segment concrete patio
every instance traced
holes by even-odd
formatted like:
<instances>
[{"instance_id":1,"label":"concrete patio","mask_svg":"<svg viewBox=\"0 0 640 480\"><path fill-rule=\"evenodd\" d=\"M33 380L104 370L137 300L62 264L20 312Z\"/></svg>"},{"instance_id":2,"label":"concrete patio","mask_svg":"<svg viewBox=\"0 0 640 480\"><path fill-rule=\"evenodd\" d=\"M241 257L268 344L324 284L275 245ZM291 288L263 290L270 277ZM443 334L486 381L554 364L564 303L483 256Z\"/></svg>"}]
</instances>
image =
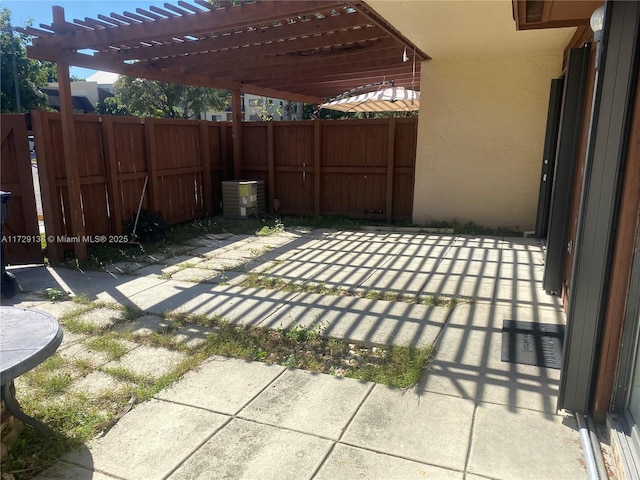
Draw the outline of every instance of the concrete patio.
<instances>
[{"instance_id":1,"label":"concrete patio","mask_svg":"<svg viewBox=\"0 0 640 480\"><path fill-rule=\"evenodd\" d=\"M375 384L258 363L215 357L125 416L105 435L66 457L38 479L271 478L362 478L553 479L586 478L577 426L573 416L555 411L560 371L500 361L502 320L507 319L557 324L565 322L559 299L545 294L540 287L544 259L539 241L529 239L401 232L294 230L267 237L208 235L179 248L172 255L141 258L127 264L105 266L104 272L38 267L12 269L24 289L32 292L52 287L133 306L151 314L179 311L221 316L234 323L278 327L293 324L320 325L328 335L375 344L437 344L435 359L419 384L406 392ZM453 309L399 302L250 288L238 286L251 271L295 282L311 282L353 291L374 289L421 296L454 297L464 301ZM59 305L22 295L14 304L56 311ZM144 368L144 355L139 355L140 368Z\"/></svg>"}]
</instances>

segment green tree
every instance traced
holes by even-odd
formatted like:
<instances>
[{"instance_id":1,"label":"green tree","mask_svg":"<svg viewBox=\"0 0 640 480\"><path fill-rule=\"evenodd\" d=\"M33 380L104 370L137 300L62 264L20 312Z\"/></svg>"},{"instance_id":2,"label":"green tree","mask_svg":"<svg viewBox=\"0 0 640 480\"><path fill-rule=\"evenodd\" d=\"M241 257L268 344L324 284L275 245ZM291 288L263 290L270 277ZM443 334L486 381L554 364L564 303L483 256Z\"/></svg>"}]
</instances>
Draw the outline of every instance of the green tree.
<instances>
[{"instance_id":1,"label":"green tree","mask_svg":"<svg viewBox=\"0 0 640 480\"><path fill-rule=\"evenodd\" d=\"M223 110L228 101L228 91L193 87L125 76L120 76L114 87L117 103L124 107L133 115L166 118L190 118L206 109Z\"/></svg>"},{"instance_id":2,"label":"green tree","mask_svg":"<svg viewBox=\"0 0 640 480\"><path fill-rule=\"evenodd\" d=\"M42 62L28 58L26 54L26 47L29 42L29 37L12 31L10 20L11 10L4 8L0 8L0 42L1 46L0 65L0 112L17 112L17 104L15 84L14 63L17 71L19 95L22 111L26 111L46 107L46 97L38 89L43 86L49 81L55 81L55 65L49 62Z\"/></svg>"},{"instance_id":3,"label":"green tree","mask_svg":"<svg viewBox=\"0 0 640 480\"><path fill-rule=\"evenodd\" d=\"M96 113L106 115L110 115L127 116L131 115L131 114L128 108L120 103L116 97L108 97L102 102L97 102L96 109Z\"/></svg>"}]
</instances>

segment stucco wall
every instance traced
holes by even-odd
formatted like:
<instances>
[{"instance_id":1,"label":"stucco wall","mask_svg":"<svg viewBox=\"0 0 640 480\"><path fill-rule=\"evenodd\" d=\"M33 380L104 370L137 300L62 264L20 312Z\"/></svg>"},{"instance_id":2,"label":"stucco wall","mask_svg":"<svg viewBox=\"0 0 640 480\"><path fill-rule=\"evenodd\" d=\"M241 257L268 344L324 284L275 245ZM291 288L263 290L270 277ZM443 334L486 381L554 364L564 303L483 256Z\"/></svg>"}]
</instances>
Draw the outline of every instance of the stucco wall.
<instances>
[{"instance_id":1,"label":"stucco wall","mask_svg":"<svg viewBox=\"0 0 640 480\"><path fill-rule=\"evenodd\" d=\"M504 226L517 227L523 230L533 230L535 222L550 81L561 74L562 56L560 52L523 55L484 56L479 58L432 59L422 65L421 93L413 220L418 224L433 220L455 220L493 227Z\"/></svg>"}]
</instances>

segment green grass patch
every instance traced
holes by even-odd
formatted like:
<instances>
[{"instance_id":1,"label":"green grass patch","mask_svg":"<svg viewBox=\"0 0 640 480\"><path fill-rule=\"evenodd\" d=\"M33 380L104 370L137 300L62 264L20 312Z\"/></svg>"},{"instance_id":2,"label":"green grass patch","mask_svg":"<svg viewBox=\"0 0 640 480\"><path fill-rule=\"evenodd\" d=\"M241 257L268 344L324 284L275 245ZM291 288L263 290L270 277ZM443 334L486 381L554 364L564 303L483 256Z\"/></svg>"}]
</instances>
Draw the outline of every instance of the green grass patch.
<instances>
[{"instance_id":1,"label":"green grass patch","mask_svg":"<svg viewBox=\"0 0 640 480\"><path fill-rule=\"evenodd\" d=\"M267 236L279 234L285 232L285 227L280 218L276 218L273 226L269 225L265 225L254 233L258 236Z\"/></svg>"},{"instance_id":2,"label":"green grass patch","mask_svg":"<svg viewBox=\"0 0 640 480\"><path fill-rule=\"evenodd\" d=\"M322 327L316 321L307 326L297 323L276 329L232 325L219 316L194 315L183 313L167 313L164 317L171 320L171 330L146 336L136 336L124 331L111 331L96 333L78 321L78 316L98 308L108 306L127 316L139 316L140 312L98 302L90 302L83 300L76 304L76 308L61 318L64 329L95 335L85 340L87 348L106 353L110 359L121 358L126 352L124 340L172 349L188 351L188 356L168 374L156 379L136 373L135 368L111 367L96 367L86 360L65 358L57 354L23 376L17 396L25 412L48 425L53 431L53 437L47 439L27 427L3 468L3 472L14 473L16 480L27 480L54 463L66 452L92 438L102 430L111 426L133 397L137 404L149 399L213 355L218 355L367 380L405 388L417 382L420 374L428 364L432 350L406 347L367 347L324 335ZM100 371L121 381L126 385L117 390L105 392L90 398L69 388L74 381L95 371ZM203 345L191 348L176 344L172 333L176 328L190 325L202 325L212 329ZM323 292L327 287L317 283L313 288Z\"/></svg>"},{"instance_id":3,"label":"green grass patch","mask_svg":"<svg viewBox=\"0 0 640 480\"><path fill-rule=\"evenodd\" d=\"M434 353L434 347L414 348L403 346L392 346L388 350L382 361L378 364L368 364L364 365L360 368L349 371L345 376L373 382L380 383L400 388L409 388L417 383L422 373L427 367Z\"/></svg>"},{"instance_id":4,"label":"green grass patch","mask_svg":"<svg viewBox=\"0 0 640 480\"><path fill-rule=\"evenodd\" d=\"M273 277L259 273L251 273L238 285L242 287L272 289L293 292L313 293L325 295L358 297L373 300L378 300L394 302L412 303L417 303L430 306L446 307L452 309L463 303L468 303L468 300L463 300L451 297L442 297L406 295L399 292L388 291L384 291L372 289L353 291L336 287L328 287L323 283L300 283L290 282L278 277Z\"/></svg>"},{"instance_id":5,"label":"green grass patch","mask_svg":"<svg viewBox=\"0 0 640 480\"><path fill-rule=\"evenodd\" d=\"M116 360L126 354L128 350L119 338L115 334L110 332L90 339L85 343L88 348L97 351L104 353L108 356L109 360Z\"/></svg>"}]
</instances>

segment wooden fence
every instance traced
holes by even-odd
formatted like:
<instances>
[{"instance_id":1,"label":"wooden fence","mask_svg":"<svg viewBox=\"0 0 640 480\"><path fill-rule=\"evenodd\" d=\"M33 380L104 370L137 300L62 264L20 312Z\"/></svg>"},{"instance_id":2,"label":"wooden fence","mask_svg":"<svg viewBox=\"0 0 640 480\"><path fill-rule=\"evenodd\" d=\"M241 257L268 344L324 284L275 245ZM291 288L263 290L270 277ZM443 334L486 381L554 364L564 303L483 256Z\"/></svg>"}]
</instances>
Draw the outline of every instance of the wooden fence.
<instances>
[{"instance_id":1,"label":"wooden fence","mask_svg":"<svg viewBox=\"0 0 640 480\"><path fill-rule=\"evenodd\" d=\"M28 143L26 119L24 115L16 114L3 114L0 121L1 127L0 174L0 190L12 193L8 203L8 216L2 230L7 263L11 264L28 263L40 263L43 259L34 192L33 176Z\"/></svg>"},{"instance_id":2,"label":"wooden fence","mask_svg":"<svg viewBox=\"0 0 640 480\"><path fill-rule=\"evenodd\" d=\"M175 224L221 212L221 181L237 178L264 180L268 202L267 211L273 212L276 197L281 205L279 212L285 215L320 215L341 214L356 218L368 218L390 221L411 218L417 129L417 118L398 118L366 120L275 122L248 122L242 124L242 172L234 174L232 130L230 123L201 121L85 115L74 115L82 202L82 215L86 236L122 234L124 221L131 219L143 196L143 207L154 212L160 210L168 223ZM32 114L47 235L72 237L69 200L63 149L60 114L38 110ZM62 258L64 245L58 242L48 256Z\"/></svg>"},{"instance_id":3,"label":"wooden fence","mask_svg":"<svg viewBox=\"0 0 640 480\"><path fill-rule=\"evenodd\" d=\"M412 214L417 128L417 117L361 120L278 122L253 122L243 124L242 139L243 176L247 178L264 180L267 189L268 209L272 212L275 198L280 201L281 212L286 215L300 215L304 214L327 215L338 214L356 218L365 218L389 221L410 219Z\"/></svg>"}]
</instances>

